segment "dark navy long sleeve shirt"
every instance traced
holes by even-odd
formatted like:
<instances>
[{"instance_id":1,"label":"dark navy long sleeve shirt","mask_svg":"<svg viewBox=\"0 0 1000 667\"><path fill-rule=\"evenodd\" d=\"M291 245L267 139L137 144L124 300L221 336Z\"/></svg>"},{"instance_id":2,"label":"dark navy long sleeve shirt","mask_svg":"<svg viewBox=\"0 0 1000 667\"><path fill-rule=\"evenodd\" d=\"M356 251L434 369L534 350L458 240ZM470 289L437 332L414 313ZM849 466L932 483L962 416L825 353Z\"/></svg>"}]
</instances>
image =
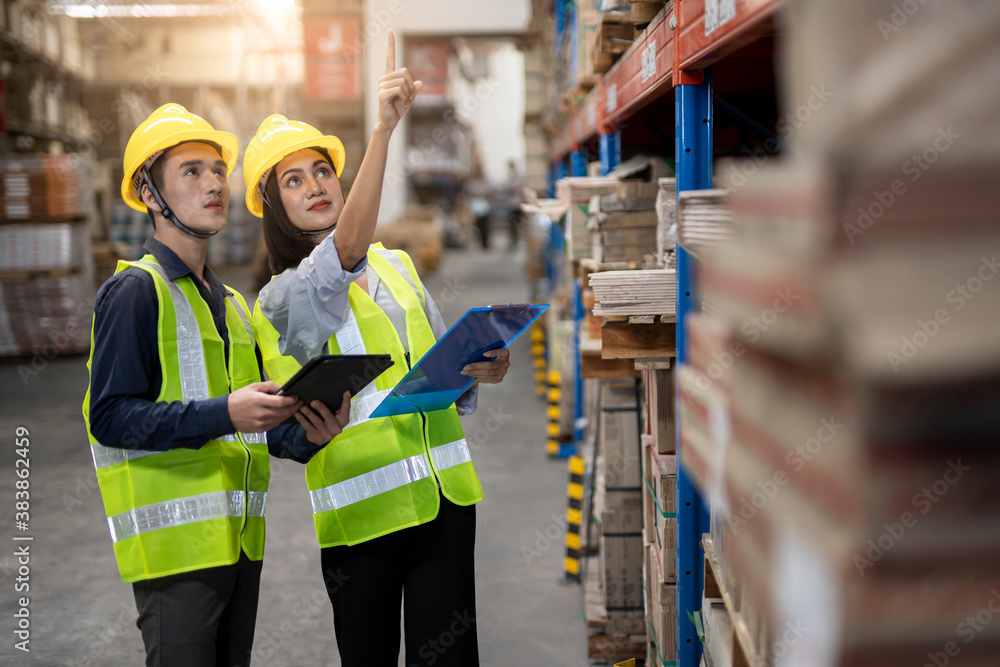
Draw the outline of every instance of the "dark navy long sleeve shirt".
<instances>
[{"instance_id":1,"label":"dark navy long sleeve shirt","mask_svg":"<svg viewBox=\"0 0 1000 667\"><path fill-rule=\"evenodd\" d=\"M227 403L228 395L185 403L157 401L162 383L162 373L158 350L158 303L153 278L144 270L132 268L116 274L101 287L95 301L93 362L91 367L90 426L92 435L104 446L158 451L181 447L196 449L210 441L236 431L229 416ZM189 275L210 308L215 325L224 343L227 359L229 354L229 339L225 316L225 298L229 291L206 265L204 274L211 291L170 248L151 237L143 247L156 258L170 281ZM279 426L267 432L268 448L273 456L306 462L321 448L308 441L304 427L296 424ZM256 348L258 367L262 369L261 353Z\"/></svg>"}]
</instances>

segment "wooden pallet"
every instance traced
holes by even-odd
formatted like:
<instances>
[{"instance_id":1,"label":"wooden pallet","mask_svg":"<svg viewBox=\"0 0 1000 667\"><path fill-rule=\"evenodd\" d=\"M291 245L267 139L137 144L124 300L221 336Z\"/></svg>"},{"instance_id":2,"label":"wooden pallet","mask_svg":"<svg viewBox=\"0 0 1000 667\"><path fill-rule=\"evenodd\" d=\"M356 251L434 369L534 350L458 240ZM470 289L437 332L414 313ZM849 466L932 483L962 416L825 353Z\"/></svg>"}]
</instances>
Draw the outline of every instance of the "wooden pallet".
<instances>
[{"instance_id":1,"label":"wooden pallet","mask_svg":"<svg viewBox=\"0 0 1000 667\"><path fill-rule=\"evenodd\" d=\"M602 326L601 355L603 359L655 359L659 360L676 357L676 323L657 319L650 321L643 319L634 323L627 321L609 321L607 319Z\"/></svg>"},{"instance_id":2,"label":"wooden pallet","mask_svg":"<svg viewBox=\"0 0 1000 667\"><path fill-rule=\"evenodd\" d=\"M626 377L641 377L641 371L636 370L633 361L629 359L606 359L602 357L601 341L597 341L583 338L580 343L581 363L581 378L586 379L610 379Z\"/></svg>"}]
</instances>

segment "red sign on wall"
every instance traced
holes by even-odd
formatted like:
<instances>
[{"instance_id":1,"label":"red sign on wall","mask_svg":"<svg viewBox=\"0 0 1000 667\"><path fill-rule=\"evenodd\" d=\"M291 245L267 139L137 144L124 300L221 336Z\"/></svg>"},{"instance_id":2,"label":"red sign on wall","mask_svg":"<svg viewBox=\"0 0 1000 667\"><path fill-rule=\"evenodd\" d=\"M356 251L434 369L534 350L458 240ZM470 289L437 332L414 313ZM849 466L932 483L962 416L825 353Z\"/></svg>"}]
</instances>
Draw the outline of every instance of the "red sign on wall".
<instances>
[{"instance_id":1,"label":"red sign on wall","mask_svg":"<svg viewBox=\"0 0 1000 667\"><path fill-rule=\"evenodd\" d=\"M304 18L305 68L304 95L307 99L320 100L357 100L361 98L362 60L361 24L360 17L334 17L321 15Z\"/></svg>"},{"instance_id":2,"label":"red sign on wall","mask_svg":"<svg viewBox=\"0 0 1000 667\"><path fill-rule=\"evenodd\" d=\"M407 67L414 80L421 80L424 85L420 96L426 99L439 97L446 98L449 92L448 71L448 61L451 51L451 45L449 41L432 41L413 39L407 39L405 43L405 59L403 65Z\"/></svg>"}]
</instances>

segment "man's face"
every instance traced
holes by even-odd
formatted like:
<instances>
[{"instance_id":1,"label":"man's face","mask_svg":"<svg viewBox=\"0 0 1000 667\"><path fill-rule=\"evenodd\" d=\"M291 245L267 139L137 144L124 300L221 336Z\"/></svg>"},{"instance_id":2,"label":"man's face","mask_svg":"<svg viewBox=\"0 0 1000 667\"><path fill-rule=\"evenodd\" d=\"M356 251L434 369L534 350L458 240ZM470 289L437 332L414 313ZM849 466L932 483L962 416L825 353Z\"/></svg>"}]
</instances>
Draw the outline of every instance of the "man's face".
<instances>
[{"instance_id":1,"label":"man's face","mask_svg":"<svg viewBox=\"0 0 1000 667\"><path fill-rule=\"evenodd\" d=\"M215 148L207 144L190 141L172 148L159 159L164 161L162 175L163 179L161 192L165 201L172 209L180 222L196 231L203 232L219 231L225 227L230 196L226 165ZM147 206L156 207L155 201L144 186L143 195Z\"/></svg>"}]
</instances>

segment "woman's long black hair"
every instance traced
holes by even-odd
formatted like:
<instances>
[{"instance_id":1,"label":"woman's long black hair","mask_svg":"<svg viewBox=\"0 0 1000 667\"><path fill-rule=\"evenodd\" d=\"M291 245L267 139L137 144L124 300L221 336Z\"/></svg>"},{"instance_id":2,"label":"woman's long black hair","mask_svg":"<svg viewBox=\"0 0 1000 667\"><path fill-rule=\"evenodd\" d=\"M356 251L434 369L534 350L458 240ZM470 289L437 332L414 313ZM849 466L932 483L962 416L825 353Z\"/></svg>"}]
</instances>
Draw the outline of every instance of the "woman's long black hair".
<instances>
[{"instance_id":1,"label":"woman's long black hair","mask_svg":"<svg viewBox=\"0 0 1000 667\"><path fill-rule=\"evenodd\" d=\"M310 237L301 235L299 229L292 223L282 202L276 166L268 176L264 186L263 219L263 236L269 255L269 262L272 275L278 275L288 269L297 267L301 261L311 253L315 246ZM320 153L330 165L331 171L336 178L336 171L326 149L317 147L312 148Z\"/></svg>"}]
</instances>

